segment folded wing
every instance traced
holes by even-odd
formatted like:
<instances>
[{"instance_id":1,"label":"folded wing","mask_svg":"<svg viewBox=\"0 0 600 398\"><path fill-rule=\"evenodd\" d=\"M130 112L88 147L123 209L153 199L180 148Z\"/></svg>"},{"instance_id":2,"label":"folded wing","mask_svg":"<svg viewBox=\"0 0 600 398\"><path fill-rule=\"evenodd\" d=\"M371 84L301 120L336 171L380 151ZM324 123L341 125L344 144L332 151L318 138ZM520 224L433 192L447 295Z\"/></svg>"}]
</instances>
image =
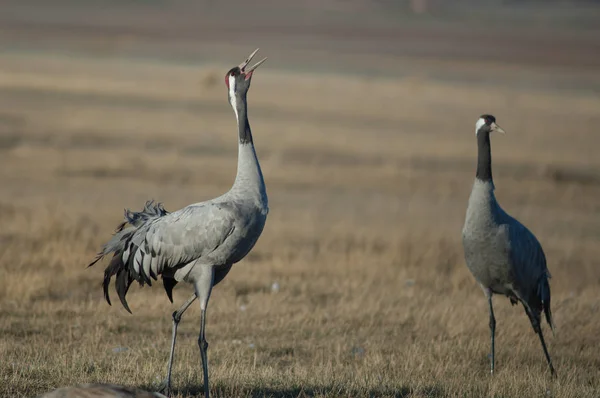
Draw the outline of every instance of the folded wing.
<instances>
[{"instance_id":1,"label":"folded wing","mask_svg":"<svg viewBox=\"0 0 600 398\"><path fill-rule=\"evenodd\" d=\"M155 205L148 201L143 211L138 213L126 212L126 219L113 237L104 247L90 266L109 254L114 253L110 263L105 270L103 287L106 300L111 305L108 289L112 276L116 275L115 287L121 302L126 310L131 312L126 300L126 294L132 282L136 281L142 285L152 285L152 280L157 280L158 275L163 275L163 283L170 300L172 301L172 290L177 282L173 278L174 271L196 260L209 255L222 245L235 229L236 209L230 204L209 202L191 205L176 212L168 213L159 204Z\"/></svg>"}]
</instances>

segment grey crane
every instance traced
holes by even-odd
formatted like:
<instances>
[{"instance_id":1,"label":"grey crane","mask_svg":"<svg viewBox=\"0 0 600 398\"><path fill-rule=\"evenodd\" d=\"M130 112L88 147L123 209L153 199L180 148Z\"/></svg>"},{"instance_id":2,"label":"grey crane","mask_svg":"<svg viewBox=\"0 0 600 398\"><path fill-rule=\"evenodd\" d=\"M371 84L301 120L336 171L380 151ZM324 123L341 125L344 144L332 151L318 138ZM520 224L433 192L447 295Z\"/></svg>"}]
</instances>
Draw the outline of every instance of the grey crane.
<instances>
[{"instance_id":1,"label":"grey crane","mask_svg":"<svg viewBox=\"0 0 600 398\"><path fill-rule=\"evenodd\" d=\"M491 115L483 115L476 121L476 133L478 149L478 160L475 180L469 200L462 237L465 258L467 266L483 290L489 304L489 325L491 333L491 373L494 373L495 351L495 330L496 322L493 311L492 294L501 294L507 296L513 305L521 302L534 330L538 335L552 375L556 374L545 343L541 327L541 313L544 312L546 320L554 332L550 305L551 297L549 282L550 274L547 267L544 251L535 236L525 226L505 212L500 206L495 198L492 174L490 136L492 132L505 133L496 123L495 117Z\"/></svg>"},{"instance_id":2,"label":"grey crane","mask_svg":"<svg viewBox=\"0 0 600 398\"><path fill-rule=\"evenodd\" d=\"M229 70L225 76L229 102L235 114L238 128L238 164L236 178L230 190L221 196L211 200L193 204L172 213L167 212L162 205L149 201L141 212L125 211L125 219L109 242L105 244L90 266L111 253L115 253L104 273L104 293L106 300L110 304L108 289L111 277L116 275L116 290L123 306L131 313L125 297L132 282L137 281L140 285L151 284L160 274L168 297L172 303L172 290L178 282L184 281L193 285L196 292L173 314L172 340L167 375L161 390L169 396L171 387L171 375L178 324L183 314L195 300L199 299L201 312L199 346L203 371L205 397L209 398L209 384L207 356L208 344L205 337L206 311L212 288L225 278L233 265L243 259L255 245L264 228L268 211L268 202L265 184L254 145L247 112L247 94L254 71L266 58L248 68L249 63L256 53L258 48L242 64Z\"/></svg>"},{"instance_id":3,"label":"grey crane","mask_svg":"<svg viewBox=\"0 0 600 398\"><path fill-rule=\"evenodd\" d=\"M59 388L44 394L39 398L166 398L164 395L156 392L148 392L143 390L110 384L95 384L87 384L76 386Z\"/></svg>"}]
</instances>

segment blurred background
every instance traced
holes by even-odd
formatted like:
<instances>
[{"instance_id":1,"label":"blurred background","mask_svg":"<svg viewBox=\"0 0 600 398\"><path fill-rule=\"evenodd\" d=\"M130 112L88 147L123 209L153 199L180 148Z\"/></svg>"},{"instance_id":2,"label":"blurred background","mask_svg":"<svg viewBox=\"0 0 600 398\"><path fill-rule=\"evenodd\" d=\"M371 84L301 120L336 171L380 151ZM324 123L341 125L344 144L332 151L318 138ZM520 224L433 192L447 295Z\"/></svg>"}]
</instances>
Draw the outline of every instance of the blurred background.
<instances>
[{"instance_id":1,"label":"blurred background","mask_svg":"<svg viewBox=\"0 0 600 398\"><path fill-rule=\"evenodd\" d=\"M190 287L178 286L172 306L160 287L130 290L131 317L119 305L107 306L101 294L102 264L85 267L121 220L123 207L139 210L147 199L159 200L170 211L225 193L234 179L237 155L235 119L227 101L223 75L256 48L269 60L255 73L249 95L249 116L268 191L271 209L264 233L253 251L212 293L207 330L213 387L218 396L541 396L594 396L600 388L599 336L600 236L600 1L404 0L207 1L177 0L0 0L0 371L0 396L32 396L59 386L99 380L151 388L163 375L166 365L172 311L189 295ZM464 265L460 235L476 166L475 122L482 113L492 113L508 134L491 138L496 194L502 206L536 233L548 257L558 335L547 341L562 383L549 384L541 349L522 310L496 298L498 375L488 381L489 333L485 298ZM174 375L178 397L201 392L196 341L199 310L192 308L182 322Z\"/></svg>"}]
</instances>

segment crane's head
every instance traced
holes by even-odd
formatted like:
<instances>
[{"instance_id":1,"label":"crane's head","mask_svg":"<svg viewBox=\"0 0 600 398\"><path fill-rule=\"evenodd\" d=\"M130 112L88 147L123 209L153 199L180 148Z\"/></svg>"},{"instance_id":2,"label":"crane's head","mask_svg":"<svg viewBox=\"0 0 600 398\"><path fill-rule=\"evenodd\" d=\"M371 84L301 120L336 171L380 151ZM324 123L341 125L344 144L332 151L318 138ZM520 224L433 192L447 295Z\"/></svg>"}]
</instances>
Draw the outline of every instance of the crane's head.
<instances>
[{"instance_id":1,"label":"crane's head","mask_svg":"<svg viewBox=\"0 0 600 398\"><path fill-rule=\"evenodd\" d=\"M264 62L267 58L261 60L251 67L248 67L248 65L259 49L257 49L251 53L245 61L239 65L229 70L225 76L225 82L228 88L228 92L229 100L233 107L236 98L244 99L250 86L252 76L256 68Z\"/></svg>"},{"instance_id":2,"label":"crane's head","mask_svg":"<svg viewBox=\"0 0 600 398\"><path fill-rule=\"evenodd\" d=\"M493 116L488 114L484 114L477 120L476 125L476 136L481 132L485 132L490 133L494 131L504 134L506 132L496 124L496 118Z\"/></svg>"}]
</instances>

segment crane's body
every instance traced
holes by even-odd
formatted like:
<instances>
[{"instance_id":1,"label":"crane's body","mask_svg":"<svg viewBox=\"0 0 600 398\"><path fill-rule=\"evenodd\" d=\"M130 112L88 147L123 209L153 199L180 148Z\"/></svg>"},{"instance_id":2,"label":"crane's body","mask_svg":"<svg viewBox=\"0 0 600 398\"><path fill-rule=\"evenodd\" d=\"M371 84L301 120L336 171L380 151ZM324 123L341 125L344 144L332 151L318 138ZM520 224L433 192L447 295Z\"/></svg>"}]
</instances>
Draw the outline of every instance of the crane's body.
<instances>
[{"instance_id":1,"label":"crane's body","mask_svg":"<svg viewBox=\"0 0 600 398\"><path fill-rule=\"evenodd\" d=\"M483 115L477 123L478 157L477 173L468 204L462 238L466 265L484 291L489 303L491 338L492 342L491 371L494 371L495 320L492 304L492 294L499 294L507 296L513 304L522 303L535 331L539 336L552 373L555 373L541 332L541 313L544 312L548 323L553 327L550 305L551 299L549 282L550 274L547 268L545 254L537 238L522 224L503 210L496 200L491 168L490 132L495 131L504 132L495 123L495 118L490 115Z\"/></svg>"},{"instance_id":2,"label":"crane's body","mask_svg":"<svg viewBox=\"0 0 600 398\"><path fill-rule=\"evenodd\" d=\"M549 275L543 250L537 239L525 226L505 212L498 204L493 192L493 184L489 182L475 181L469 202L463 234L463 244L467 266L478 282L493 293L507 296L514 302L521 301L531 306L533 311L547 310L547 318L551 325L550 303L550 292L548 282ZM549 304L545 307L540 306L542 301Z\"/></svg>"},{"instance_id":3,"label":"crane's body","mask_svg":"<svg viewBox=\"0 0 600 398\"><path fill-rule=\"evenodd\" d=\"M222 280L233 265L243 259L253 247L261 234L265 224L268 212L268 205L264 182L253 182L261 188L252 193L246 193L235 185L229 192L215 199L190 205L177 211L168 214L160 205L149 201L140 213L127 211L126 220L132 226L120 230L105 247L102 256L113 251L115 255L106 270L104 286L106 297L110 304L108 289L111 277L117 275L116 289L124 307L131 312L125 297L131 282L136 281L142 284L150 284L161 275L168 295L172 301L172 289L176 283L184 281L193 284L207 272L204 268L209 267L214 269L216 283ZM262 177L258 168L256 175Z\"/></svg>"},{"instance_id":4,"label":"crane's body","mask_svg":"<svg viewBox=\"0 0 600 398\"><path fill-rule=\"evenodd\" d=\"M489 288L495 293L508 295L512 295L513 281L512 266L508 258L506 243L508 242L508 231L509 225L505 223L505 214L497 204L493 192L493 184L476 180L470 197L465 224L463 231L463 240L466 263L468 268L480 284Z\"/></svg>"},{"instance_id":5,"label":"crane's body","mask_svg":"<svg viewBox=\"0 0 600 398\"><path fill-rule=\"evenodd\" d=\"M110 305L109 288L111 278L116 275L115 287L121 302L127 311L131 312L125 296L130 286L135 280L141 285L150 284L161 275L168 298L172 301L172 290L179 281L193 284L195 292L173 315L173 332L167 377L162 389L169 395L172 365L178 324L182 315L197 298L200 302L201 314L201 327L199 343L203 366L205 398L209 397L207 353L208 344L205 338L206 311L212 288L225 277L233 265L243 259L255 245L264 228L268 212L268 200L263 176L255 149L248 119L246 98L253 72L266 58L246 70L247 65L258 50L256 50L240 66L233 68L226 74L225 81L228 88L229 101L234 111L238 127L238 166L235 180L230 190L223 195L211 200L193 204L172 213L167 212L162 205L149 201L141 212L126 211L125 220L91 265L102 259L105 255L114 254L105 272L103 285L106 300Z\"/></svg>"}]
</instances>

